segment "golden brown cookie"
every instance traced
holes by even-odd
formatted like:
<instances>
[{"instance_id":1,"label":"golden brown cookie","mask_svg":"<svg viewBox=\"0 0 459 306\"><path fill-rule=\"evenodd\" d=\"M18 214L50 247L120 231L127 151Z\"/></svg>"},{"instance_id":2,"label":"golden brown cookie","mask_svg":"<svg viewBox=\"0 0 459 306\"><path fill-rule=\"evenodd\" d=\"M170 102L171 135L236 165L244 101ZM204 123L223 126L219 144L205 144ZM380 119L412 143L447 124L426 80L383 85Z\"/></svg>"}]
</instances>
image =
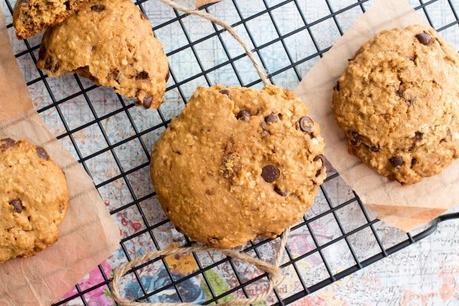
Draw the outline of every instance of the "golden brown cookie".
<instances>
[{"instance_id":1,"label":"golden brown cookie","mask_svg":"<svg viewBox=\"0 0 459 306\"><path fill-rule=\"evenodd\" d=\"M90 1L88 0L18 0L15 6L13 16L13 23L16 30L16 34L19 39L25 39L33 36L45 30L46 28L60 23L73 14L84 5Z\"/></svg>"},{"instance_id":2,"label":"golden brown cookie","mask_svg":"<svg viewBox=\"0 0 459 306\"><path fill-rule=\"evenodd\" d=\"M61 169L50 159L44 148L33 145L26 141L16 141L8 138L0 140L0 263L16 257L31 256L54 243L58 238L58 228L66 213L69 200L65 176Z\"/></svg>"},{"instance_id":3,"label":"golden brown cookie","mask_svg":"<svg viewBox=\"0 0 459 306\"><path fill-rule=\"evenodd\" d=\"M72 15L61 24L47 30L44 36L39 55L38 67L44 70L51 76L58 76L71 72L77 72L81 75L89 78L101 85L114 88L117 92L123 95L136 98L138 102L148 108L157 108L162 102L166 87L167 78L169 73L167 58L159 41L153 35L151 24L140 10L129 0L94 0L76 14Z\"/></svg>"},{"instance_id":4,"label":"golden brown cookie","mask_svg":"<svg viewBox=\"0 0 459 306\"><path fill-rule=\"evenodd\" d=\"M318 124L310 118L306 107L294 93L274 86L268 86L262 90L248 88L215 86L210 88L199 88L190 100L182 114L172 122L155 146L152 156L151 171L152 181L162 207L176 227L192 238L213 247L229 248L241 245L257 236L274 237L301 218L312 204L319 186L326 176L322 155L324 147Z\"/></svg>"},{"instance_id":5,"label":"golden brown cookie","mask_svg":"<svg viewBox=\"0 0 459 306\"><path fill-rule=\"evenodd\" d=\"M383 31L364 45L350 62L346 71L339 79L333 95L333 106L337 121L347 137L349 150L364 162L382 175L406 184L416 183L423 178L437 174L459 156L459 57L456 51L428 26L414 25L406 28Z\"/></svg>"}]
</instances>

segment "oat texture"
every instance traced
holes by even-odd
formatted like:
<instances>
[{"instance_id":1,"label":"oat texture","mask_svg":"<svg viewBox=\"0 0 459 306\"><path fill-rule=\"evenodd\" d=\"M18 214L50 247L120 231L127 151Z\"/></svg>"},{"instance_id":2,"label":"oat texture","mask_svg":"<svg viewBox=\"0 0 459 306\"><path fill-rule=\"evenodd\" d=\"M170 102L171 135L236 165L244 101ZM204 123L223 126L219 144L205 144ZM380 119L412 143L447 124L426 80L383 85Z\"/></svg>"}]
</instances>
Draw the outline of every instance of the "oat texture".
<instances>
[{"instance_id":1,"label":"oat texture","mask_svg":"<svg viewBox=\"0 0 459 306\"><path fill-rule=\"evenodd\" d=\"M437 174L459 156L459 58L455 49L450 46L430 27L414 25L401 29L393 29L382 32L362 47L351 61L346 71L339 79L333 93L333 108L339 125L345 133L348 140L349 151L382 175L406 185L415 183L423 178Z\"/></svg>"},{"instance_id":2,"label":"oat texture","mask_svg":"<svg viewBox=\"0 0 459 306\"><path fill-rule=\"evenodd\" d=\"M47 153L43 148L33 145L26 141L16 141L12 139L1 139L0 145L0 263L15 257L31 256L54 243L58 238L58 227L66 214L68 203L68 193L66 181L63 171L50 159Z\"/></svg>"},{"instance_id":3,"label":"oat texture","mask_svg":"<svg viewBox=\"0 0 459 306\"><path fill-rule=\"evenodd\" d=\"M305 212L312 204L319 186L326 176L323 156L324 142L320 135L319 126L308 115L307 107L292 92L273 86L268 86L261 90L237 87L214 86L210 88L198 88L181 115L174 120L155 146L152 156L151 175L159 200L168 216L178 229L192 238L213 247L224 248L235 247L259 236L273 237L279 234L286 228L301 219Z\"/></svg>"},{"instance_id":4,"label":"oat texture","mask_svg":"<svg viewBox=\"0 0 459 306\"><path fill-rule=\"evenodd\" d=\"M68 17L73 14L84 5L90 1L88 0L18 0L15 6L13 16L13 23L16 30L16 34L19 39L24 39L29 38L43 31L48 27L61 23Z\"/></svg>"},{"instance_id":5,"label":"oat texture","mask_svg":"<svg viewBox=\"0 0 459 306\"><path fill-rule=\"evenodd\" d=\"M59 76L69 72L77 72L81 75L89 78L101 85L114 88L117 92L128 97L136 98L138 103L147 108L157 108L161 104L165 92L167 79L169 74L167 58L159 41L153 35L151 24L142 12L129 0L95 0L67 19L61 24L46 31L43 40L39 55L38 67L44 70L51 76Z\"/></svg>"}]
</instances>

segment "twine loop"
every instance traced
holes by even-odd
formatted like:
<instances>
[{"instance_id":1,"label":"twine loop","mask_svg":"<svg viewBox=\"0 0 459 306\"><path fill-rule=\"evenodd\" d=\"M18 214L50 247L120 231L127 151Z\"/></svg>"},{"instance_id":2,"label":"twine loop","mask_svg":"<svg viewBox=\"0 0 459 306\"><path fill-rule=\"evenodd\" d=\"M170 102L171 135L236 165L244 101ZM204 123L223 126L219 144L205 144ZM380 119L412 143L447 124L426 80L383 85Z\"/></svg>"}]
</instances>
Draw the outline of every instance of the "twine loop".
<instances>
[{"instance_id":1,"label":"twine loop","mask_svg":"<svg viewBox=\"0 0 459 306\"><path fill-rule=\"evenodd\" d=\"M189 306L195 304L187 303L152 303L131 301L123 296L120 291L122 277L132 269L137 266L148 262L160 257L177 255L179 256L188 254L192 252L198 252L207 251L220 252L229 257L238 259L243 262L253 265L262 271L267 273L269 277L269 281L268 288L262 293L249 299L238 299L218 304L220 305L247 305L254 304L265 301L275 287L281 283L283 279L280 267L283 257L285 248L289 234L289 229L287 229L282 236L276 259L274 264L269 263L260 259L252 257L246 254L235 250L227 249L216 249L203 246L197 246L176 248L166 249L148 253L122 265L115 270L111 284L112 296L117 303L123 306Z\"/></svg>"}]
</instances>

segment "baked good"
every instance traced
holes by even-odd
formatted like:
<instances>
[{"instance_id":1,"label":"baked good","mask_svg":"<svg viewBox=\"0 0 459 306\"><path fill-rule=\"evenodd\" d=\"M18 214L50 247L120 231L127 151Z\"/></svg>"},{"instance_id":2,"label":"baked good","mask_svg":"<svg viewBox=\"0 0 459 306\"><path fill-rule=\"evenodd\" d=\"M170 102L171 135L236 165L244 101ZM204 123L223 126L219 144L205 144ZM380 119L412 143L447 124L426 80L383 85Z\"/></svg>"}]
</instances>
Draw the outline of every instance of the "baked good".
<instances>
[{"instance_id":1,"label":"baked good","mask_svg":"<svg viewBox=\"0 0 459 306\"><path fill-rule=\"evenodd\" d=\"M399 28L383 31L364 45L350 62L345 72L339 79L333 94L333 108L338 124L347 136L349 151L380 174L403 184L410 184L418 182L423 178L437 174L459 156L459 57L455 49L446 42L430 27L419 25L414 25L404 28Z\"/></svg>"},{"instance_id":2,"label":"baked good","mask_svg":"<svg viewBox=\"0 0 459 306\"><path fill-rule=\"evenodd\" d=\"M269 85L262 90L248 88L215 86L208 88L198 88L181 115L172 122L155 146L152 154L151 175L155 190L164 210L176 227L190 237L213 247L229 248L241 245L257 236L274 237L299 220L312 204L319 186L326 176L323 157L324 142L320 135L319 126L308 115L307 108L293 92Z\"/></svg>"},{"instance_id":3,"label":"baked good","mask_svg":"<svg viewBox=\"0 0 459 306\"><path fill-rule=\"evenodd\" d=\"M166 87L166 83L169 72L167 58L159 41L153 35L151 24L142 12L129 0L94 0L89 4L67 19L61 24L49 29L45 32L39 55L38 67L46 71L49 76L59 76L69 72L76 72L103 86L113 87L117 92L123 95L136 98L138 102L147 108L153 107L157 108L162 102Z\"/></svg>"},{"instance_id":4,"label":"baked good","mask_svg":"<svg viewBox=\"0 0 459 306\"><path fill-rule=\"evenodd\" d=\"M68 203L68 194L66 180L63 172L49 157L46 151L42 148L23 140L17 141L8 138L0 140L0 263L16 257L31 256L54 243L58 238L58 227L66 214Z\"/></svg>"},{"instance_id":5,"label":"baked good","mask_svg":"<svg viewBox=\"0 0 459 306\"><path fill-rule=\"evenodd\" d=\"M18 0L16 3L13 14L13 24L16 30L16 34L19 39L25 39L33 36L45 30L46 28L60 23L73 14L84 5L90 1L88 0L55 0L51 1L47 0Z\"/></svg>"}]
</instances>

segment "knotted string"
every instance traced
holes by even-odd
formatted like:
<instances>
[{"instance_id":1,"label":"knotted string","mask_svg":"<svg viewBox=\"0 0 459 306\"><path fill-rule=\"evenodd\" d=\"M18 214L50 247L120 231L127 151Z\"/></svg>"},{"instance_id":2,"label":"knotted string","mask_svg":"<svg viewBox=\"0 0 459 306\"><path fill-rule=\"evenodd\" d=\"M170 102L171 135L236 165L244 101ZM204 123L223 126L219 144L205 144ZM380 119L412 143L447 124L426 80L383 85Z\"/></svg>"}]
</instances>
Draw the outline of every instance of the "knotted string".
<instances>
[{"instance_id":1,"label":"knotted string","mask_svg":"<svg viewBox=\"0 0 459 306\"><path fill-rule=\"evenodd\" d=\"M287 241L291 229L287 229L282 236L274 265L235 250L227 249L222 250L201 246L186 247L167 249L148 253L129 262L122 265L114 272L111 286L112 290L112 295L115 301L122 306L189 306L195 304L187 303L159 303L137 302L124 298L120 291L120 283L123 276L136 266L143 264L161 256L166 256L177 255L179 256L195 252L209 251L220 252L229 257L238 259L243 262L253 265L269 275L269 281L268 288L262 293L253 297L245 299L239 299L217 304L220 305L246 305L255 304L259 302L264 302L276 286L282 282L282 273L279 267L282 262Z\"/></svg>"},{"instance_id":2,"label":"knotted string","mask_svg":"<svg viewBox=\"0 0 459 306\"><path fill-rule=\"evenodd\" d=\"M123 297L120 291L120 283L123 276L137 266L153 260L158 257L176 255L180 256L194 252L211 251L220 252L229 257L238 259L248 264L253 265L262 271L266 272L269 276L269 281L268 288L263 292L256 296L245 299L238 299L218 304L221 305L246 305L255 304L259 302L264 302L274 289L282 280L282 275L280 265L282 262L290 230L289 228L283 232L274 265L235 250L227 249L221 250L207 247L202 245L189 247L167 249L148 253L129 262L122 265L114 271L111 287L114 300L122 306L189 306L194 304L188 303L155 303L137 302L129 300ZM253 64L258 74L265 85L270 85L271 83L264 68L258 61L248 46L236 31L227 23L206 12L188 8L180 5L171 0L160 0L164 3L177 10L188 14L202 17L222 27L232 35L233 37L243 48Z\"/></svg>"},{"instance_id":3,"label":"knotted string","mask_svg":"<svg viewBox=\"0 0 459 306\"><path fill-rule=\"evenodd\" d=\"M253 64L258 74L265 85L271 85L271 81L270 81L264 68L259 62L255 56L250 48L238 33L234 29L231 25L224 21L206 12L200 10L192 9L183 6L178 4L172 0L159 0L171 7L179 11L192 15L198 16L210 21L224 28L243 48L245 52Z\"/></svg>"}]
</instances>

